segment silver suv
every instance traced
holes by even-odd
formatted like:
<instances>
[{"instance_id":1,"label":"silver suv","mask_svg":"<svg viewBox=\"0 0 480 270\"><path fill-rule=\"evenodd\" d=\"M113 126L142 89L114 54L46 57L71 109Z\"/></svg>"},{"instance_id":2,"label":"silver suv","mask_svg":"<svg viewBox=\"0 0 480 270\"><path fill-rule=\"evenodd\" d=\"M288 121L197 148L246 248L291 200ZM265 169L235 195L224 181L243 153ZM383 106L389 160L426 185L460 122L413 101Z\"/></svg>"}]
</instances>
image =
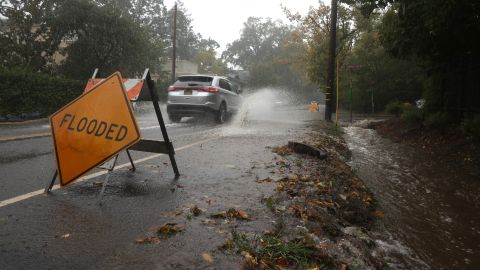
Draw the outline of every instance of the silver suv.
<instances>
[{"instance_id":1,"label":"silver suv","mask_svg":"<svg viewBox=\"0 0 480 270\"><path fill-rule=\"evenodd\" d=\"M239 110L242 102L241 91L236 87L225 77L205 75L186 75L178 77L176 82L168 88L167 111L169 118L172 122L180 122L182 117L199 115L214 114L216 121L220 123L225 122L227 115L235 113Z\"/></svg>"}]
</instances>

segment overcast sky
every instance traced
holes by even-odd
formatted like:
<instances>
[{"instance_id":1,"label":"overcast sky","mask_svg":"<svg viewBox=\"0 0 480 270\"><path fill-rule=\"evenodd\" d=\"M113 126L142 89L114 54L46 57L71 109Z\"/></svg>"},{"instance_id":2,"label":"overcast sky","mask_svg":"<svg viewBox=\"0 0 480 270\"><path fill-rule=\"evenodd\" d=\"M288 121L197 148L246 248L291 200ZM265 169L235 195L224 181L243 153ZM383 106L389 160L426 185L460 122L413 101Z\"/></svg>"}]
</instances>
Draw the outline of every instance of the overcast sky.
<instances>
[{"instance_id":1,"label":"overcast sky","mask_svg":"<svg viewBox=\"0 0 480 270\"><path fill-rule=\"evenodd\" d=\"M269 17L273 19L280 19L287 23L287 20L280 6L282 4L291 10L299 12L303 14L308 11L309 6L316 6L320 0L183 0L184 5L187 9L193 21L194 31L199 33L206 38L210 37L218 42L221 46L220 51L224 50L227 43L230 43L239 37L243 24L249 16L264 17ZM173 6L175 0L163 0L168 9Z\"/></svg>"}]
</instances>

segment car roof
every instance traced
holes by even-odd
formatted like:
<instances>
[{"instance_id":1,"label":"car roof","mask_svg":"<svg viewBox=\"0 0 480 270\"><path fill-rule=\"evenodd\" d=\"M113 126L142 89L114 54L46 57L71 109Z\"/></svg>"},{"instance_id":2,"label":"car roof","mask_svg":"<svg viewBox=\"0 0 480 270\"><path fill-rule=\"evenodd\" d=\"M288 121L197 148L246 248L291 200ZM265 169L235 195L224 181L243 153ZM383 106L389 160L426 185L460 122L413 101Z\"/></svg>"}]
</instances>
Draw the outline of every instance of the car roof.
<instances>
[{"instance_id":1,"label":"car roof","mask_svg":"<svg viewBox=\"0 0 480 270\"><path fill-rule=\"evenodd\" d=\"M181 75L176 78L187 77L204 77L221 78L226 80L230 80L227 77L215 75L207 74L192 74L188 75Z\"/></svg>"}]
</instances>

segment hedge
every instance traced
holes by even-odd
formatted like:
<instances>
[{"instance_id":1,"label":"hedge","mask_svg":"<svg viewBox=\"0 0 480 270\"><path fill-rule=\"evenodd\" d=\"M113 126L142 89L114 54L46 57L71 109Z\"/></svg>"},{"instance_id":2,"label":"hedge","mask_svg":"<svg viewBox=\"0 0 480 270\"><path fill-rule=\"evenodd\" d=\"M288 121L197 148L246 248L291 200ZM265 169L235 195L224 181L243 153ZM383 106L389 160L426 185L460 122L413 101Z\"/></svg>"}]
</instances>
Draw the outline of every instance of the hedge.
<instances>
[{"instance_id":1,"label":"hedge","mask_svg":"<svg viewBox=\"0 0 480 270\"><path fill-rule=\"evenodd\" d=\"M34 113L43 116L49 115L81 94L86 82L84 82L52 76L45 74L33 72L21 69L10 69L0 68L0 116L15 115Z\"/></svg>"}]
</instances>

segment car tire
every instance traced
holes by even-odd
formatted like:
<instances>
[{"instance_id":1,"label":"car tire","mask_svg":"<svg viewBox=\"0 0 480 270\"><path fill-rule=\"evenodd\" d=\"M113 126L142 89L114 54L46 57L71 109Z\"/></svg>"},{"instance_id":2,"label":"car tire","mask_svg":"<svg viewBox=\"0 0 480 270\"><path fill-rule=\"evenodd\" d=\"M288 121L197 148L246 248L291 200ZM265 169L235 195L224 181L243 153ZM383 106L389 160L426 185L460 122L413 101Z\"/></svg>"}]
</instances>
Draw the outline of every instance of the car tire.
<instances>
[{"instance_id":1,"label":"car tire","mask_svg":"<svg viewBox=\"0 0 480 270\"><path fill-rule=\"evenodd\" d=\"M226 121L227 115L227 108L225 103L223 101L218 111L217 110L216 118L216 122L220 124L222 124Z\"/></svg>"},{"instance_id":2,"label":"car tire","mask_svg":"<svg viewBox=\"0 0 480 270\"><path fill-rule=\"evenodd\" d=\"M180 122L182 117L177 115L170 115L169 113L168 117L170 121L170 122L174 123L178 123Z\"/></svg>"}]
</instances>

